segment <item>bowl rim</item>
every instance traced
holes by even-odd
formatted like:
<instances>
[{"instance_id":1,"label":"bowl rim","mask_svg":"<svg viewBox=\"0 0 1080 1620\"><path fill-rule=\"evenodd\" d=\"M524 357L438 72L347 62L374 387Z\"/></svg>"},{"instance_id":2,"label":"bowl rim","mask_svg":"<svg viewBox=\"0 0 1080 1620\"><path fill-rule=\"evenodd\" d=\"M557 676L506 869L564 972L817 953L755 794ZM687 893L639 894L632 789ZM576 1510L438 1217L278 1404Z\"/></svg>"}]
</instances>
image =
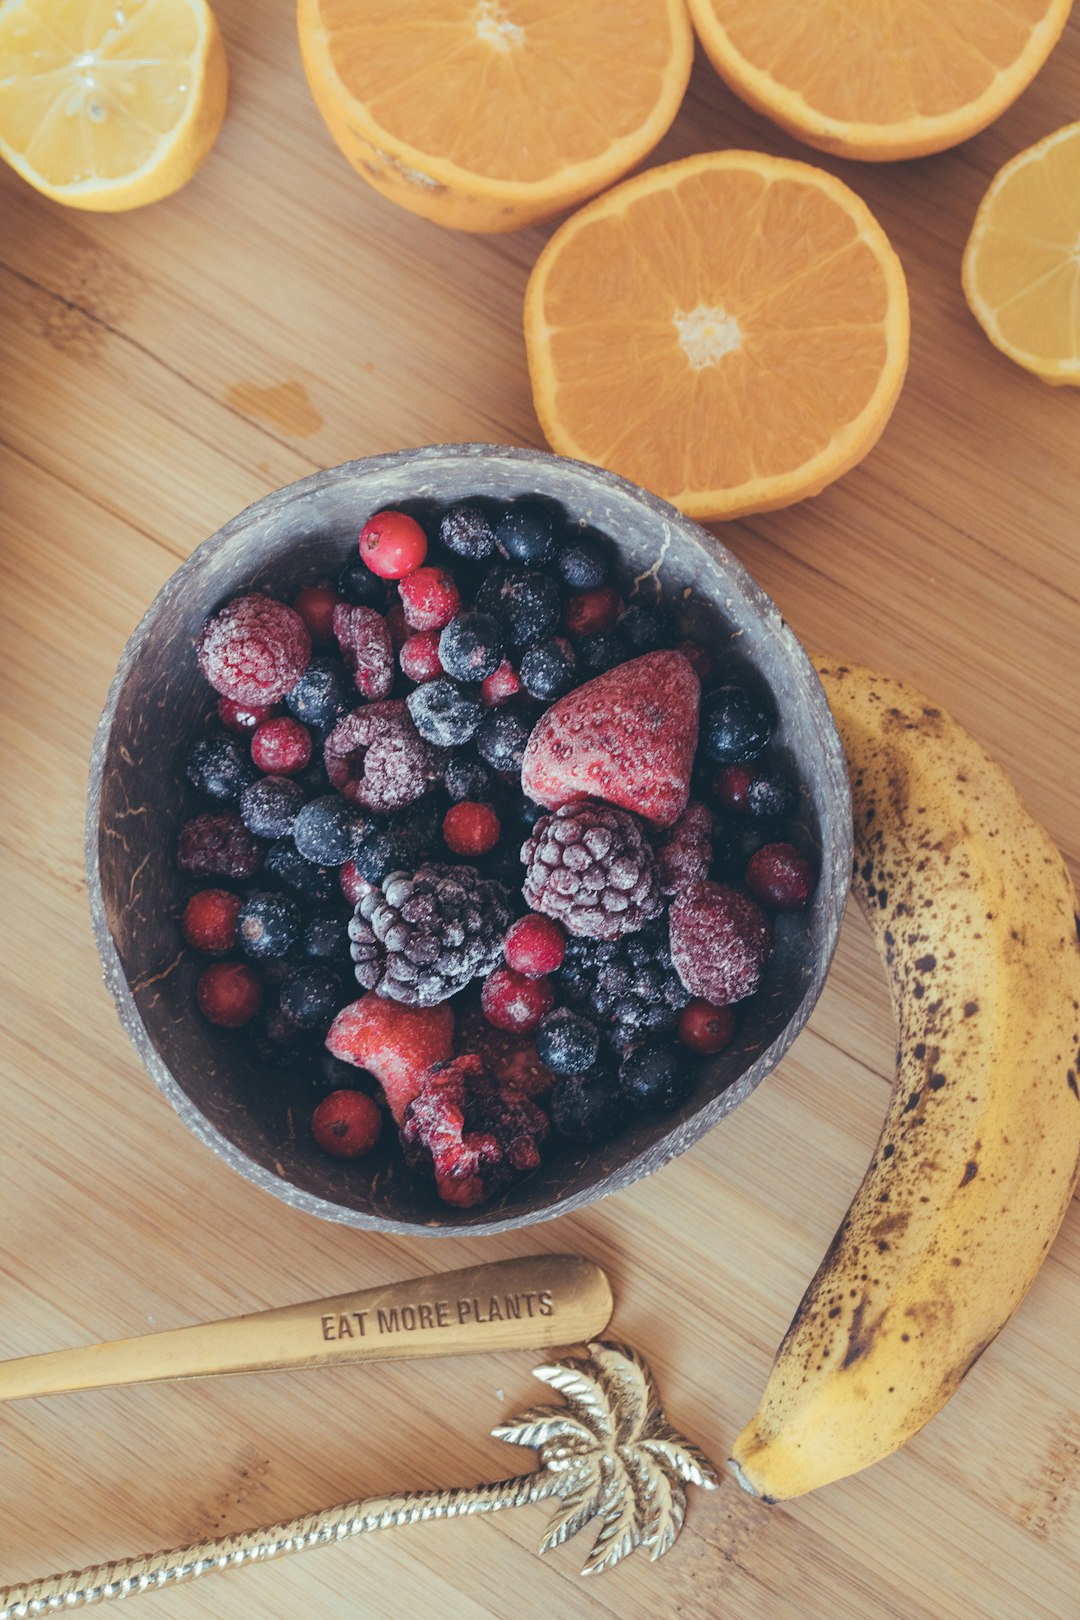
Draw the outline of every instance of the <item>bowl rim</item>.
<instances>
[{"instance_id":1,"label":"bowl rim","mask_svg":"<svg viewBox=\"0 0 1080 1620\"><path fill-rule=\"evenodd\" d=\"M123 1028L153 1082L191 1132L232 1169L279 1200L315 1217L355 1228L397 1235L463 1237L490 1235L550 1221L624 1190L682 1155L743 1101L778 1064L808 1021L819 998L834 957L847 898L852 856L851 791L842 744L823 688L809 656L771 598L724 543L663 499L606 469L542 450L477 441L463 441L381 453L317 470L257 498L200 543L166 579L126 640L94 733L89 766L84 842L89 908L104 979ZM203 1114L158 1053L132 995L107 917L100 868L101 798L110 737L119 701L133 666L160 614L184 589L190 576L246 529L267 519L276 509L323 491L329 482L345 484L405 464L422 471L450 462L488 462L494 459L524 466L568 466L577 481L643 507L651 518L677 531L721 565L744 602L752 607L802 675L822 736L821 768L828 781L831 886L823 942L798 1003L782 1030L728 1088L693 1112L685 1123L587 1186L564 1194L542 1210L456 1224L438 1220L407 1221L342 1206L270 1172L236 1145ZM652 575L659 593L659 571L670 540L664 540L654 568L635 579L635 586ZM743 1094L727 1108L722 1102L738 1089Z\"/></svg>"}]
</instances>

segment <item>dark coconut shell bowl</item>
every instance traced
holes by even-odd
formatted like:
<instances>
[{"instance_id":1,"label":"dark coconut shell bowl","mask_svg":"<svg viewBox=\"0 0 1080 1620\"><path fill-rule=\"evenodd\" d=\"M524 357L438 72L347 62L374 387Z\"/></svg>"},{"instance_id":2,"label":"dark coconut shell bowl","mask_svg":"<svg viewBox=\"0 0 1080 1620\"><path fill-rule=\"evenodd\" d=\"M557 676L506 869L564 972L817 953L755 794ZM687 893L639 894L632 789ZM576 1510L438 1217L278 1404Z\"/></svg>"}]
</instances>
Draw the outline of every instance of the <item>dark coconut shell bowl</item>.
<instances>
[{"instance_id":1,"label":"dark coconut shell bowl","mask_svg":"<svg viewBox=\"0 0 1080 1620\"><path fill-rule=\"evenodd\" d=\"M503 1230L553 1218L627 1186L680 1154L742 1102L775 1066L806 1022L823 987L842 918L851 862L850 805L843 751L819 681L801 645L766 595L719 542L667 504L608 472L540 452L471 444L413 450L361 460L310 476L256 502L198 548L162 589L125 647L95 739L89 788L87 859L93 922L107 982L124 1025L151 1077L195 1135L250 1181L312 1215L363 1228L435 1234ZM741 1009L735 1043L704 1064L689 1100L671 1115L641 1114L615 1138L591 1150L551 1133L541 1167L486 1204L460 1211L439 1202L432 1185L406 1168L392 1129L369 1157L351 1163L326 1156L263 1073L244 1033L215 1029L196 1010L193 989L204 965L183 943L178 918L192 885L174 864L179 827L196 809L184 774L187 755L213 709L213 698L196 665L195 647L203 621L233 595L262 588L289 599L302 584L338 573L367 516L382 508L403 508L424 522L469 496L506 500L525 494L548 498L616 543L623 592L649 603L660 593L685 630L721 660L769 687L780 719L775 739L801 783L796 835L817 860L820 874L810 906L777 920L774 953L761 991Z\"/></svg>"}]
</instances>

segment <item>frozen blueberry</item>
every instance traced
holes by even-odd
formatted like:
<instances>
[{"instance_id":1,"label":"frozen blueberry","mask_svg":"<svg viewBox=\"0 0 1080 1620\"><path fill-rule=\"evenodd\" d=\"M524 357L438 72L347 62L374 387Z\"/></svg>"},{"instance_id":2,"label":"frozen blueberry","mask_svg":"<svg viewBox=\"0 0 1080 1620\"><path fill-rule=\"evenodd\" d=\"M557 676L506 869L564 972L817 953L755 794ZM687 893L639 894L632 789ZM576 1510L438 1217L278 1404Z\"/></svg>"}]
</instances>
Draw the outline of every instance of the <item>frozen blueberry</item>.
<instances>
[{"instance_id":1,"label":"frozen blueberry","mask_svg":"<svg viewBox=\"0 0 1080 1620\"><path fill-rule=\"evenodd\" d=\"M649 606L633 603L622 613L615 630L631 658L673 645L675 638L675 627L670 615L659 603Z\"/></svg>"},{"instance_id":2,"label":"frozen blueberry","mask_svg":"<svg viewBox=\"0 0 1080 1620\"><path fill-rule=\"evenodd\" d=\"M301 930L300 913L295 902L282 893L257 891L248 895L241 906L237 919L238 941L241 949L247 957L258 960L285 956L298 941Z\"/></svg>"},{"instance_id":3,"label":"frozen blueberry","mask_svg":"<svg viewBox=\"0 0 1080 1620\"><path fill-rule=\"evenodd\" d=\"M626 1120L629 1111L627 1101L614 1075L604 1069L595 1069L586 1074L565 1077L556 1083L551 1094L551 1119L557 1130L566 1137L589 1145L601 1142L613 1136Z\"/></svg>"},{"instance_id":4,"label":"frozen blueberry","mask_svg":"<svg viewBox=\"0 0 1080 1620\"><path fill-rule=\"evenodd\" d=\"M487 802L494 788L494 778L490 769L484 762L467 754L460 754L452 757L447 764L444 776L445 787L452 801L457 802L468 800L475 802Z\"/></svg>"},{"instance_id":5,"label":"frozen blueberry","mask_svg":"<svg viewBox=\"0 0 1080 1620\"><path fill-rule=\"evenodd\" d=\"M348 916L339 911L327 909L316 912L308 921L303 930L301 941L305 955L315 960L330 960L348 955L349 943L347 930Z\"/></svg>"},{"instance_id":6,"label":"frozen blueberry","mask_svg":"<svg viewBox=\"0 0 1080 1620\"><path fill-rule=\"evenodd\" d=\"M703 698L701 708L701 744L706 755L716 763L737 763L756 758L767 745L773 731L773 716L765 702L743 686L729 684L717 688Z\"/></svg>"},{"instance_id":7,"label":"frozen blueberry","mask_svg":"<svg viewBox=\"0 0 1080 1620\"><path fill-rule=\"evenodd\" d=\"M495 548L495 534L484 513L476 507L463 502L450 508L441 520L439 531L439 538L444 547L455 555L472 562L483 561L491 555Z\"/></svg>"},{"instance_id":8,"label":"frozen blueberry","mask_svg":"<svg viewBox=\"0 0 1080 1620\"><path fill-rule=\"evenodd\" d=\"M378 884L391 872L411 869L416 863L417 850L414 842L396 828L375 832L363 842L352 858L359 873L371 883Z\"/></svg>"},{"instance_id":9,"label":"frozen blueberry","mask_svg":"<svg viewBox=\"0 0 1080 1620\"><path fill-rule=\"evenodd\" d=\"M291 713L302 722L320 731L329 731L352 706L356 696L354 687L343 664L326 656L312 659L302 676L286 695L285 702Z\"/></svg>"},{"instance_id":10,"label":"frozen blueberry","mask_svg":"<svg viewBox=\"0 0 1080 1620\"><path fill-rule=\"evenodd\" d=\"M362 840L370 828L370 820L341 797L332 794L308 802L299 813L293 826L293 839L298 853L305 859L316 864L332 867L339 866L355 855Z\"/></svg>"},{"instance_id":11,"label":"frozen blueberry","mask_svg":"<svg viewBox=\"0 0 1080 1620\"><path fill-rule=\"evenodd\" d=\"M569 690L575 683L576 663L573 648L564 637L551 637L530 648L523 656L520 667L521 683L530 696L545 702L551 702Z\"/></svg>"},{"instance_id":12,"label":"frozen blueberry","mask_svg":"<svg viewBox=\"0 0 1080 1620\"><path fill-rule=\"evenodd\" d=\"M555 553L557 542L557 519L552 510L542 502L526 498L512 502L499 516L495 525L495 538L499 552L507 559L535 567L550 561Z\"/></svg>"},{"instance_id":13,"label":"frozen blueberry","mask_svg":"<svg viewBox=\"0 0 1080 1620\"><path fill-rule=\"evenodd\" d=\"M600 1037L596 1025L579 1014L565 1008L557 1008L542 1019L536 1035L537 1054L546 1066L559 1075L576 1075L593 1068L599 1055Z\"/></svg>"},{"instance_id":14,"label":"frozen blueberry","mask_svg":"<svg viewBox=\"0 0 1080 1620\"><path fill-rule=\"evenodd\" d=\"M626 661L629 655L625 646L616 631L599 631L583 637L578 641L576 651L578 671L582 679L590 679Z\"/></svg>"},{"instance_id":15,"label":"frozen blueberry","mask_svg":"<svg viewBox=\"0 0 1080 1620\"><path fill-rule=\"evenodd\" d=\"M297 851L291 837L276 840L266 851L264 871L286 887L305 898L321 902L329 901L340 896L340 889L336 870L306 860Z\"/></svg>"},{"instance_id":16,"label":"frozen blueberry","mask_svg":"<svg viewBox=\"0 0 1080 1620\"><path fill-rule=\"evenodd\" d=\"M467 743L474 736L484 714L479 702L467 696L454 681L443 678L426 682L409 693L406 704L415 727L422 738L439 747L449 748Z\"/></svg>"},{"instance_id":17,"label":"frozen blueberry","mask_svg":"<svg viewBox=\"0 0 1080 1620\"><path fill-rule=\"evenodd\" d=\"M341 976L332 969L320 965L300 969L289 974L281 986L281 1009L301 1028L325 1032L347 997Z\"/></svg>"},{"instance_id":18,"label":"frozen blueberry","mask_svg":"<svg viewBox=\"0 0 1080 1620\"><path fill-rule=\"evenodd\" d=\"M439 657L446 674L458 680L478 682L494 672L502 661L504 646L503 632L496 618L485 612L467 611L458 615L441 633L439 641Z\"/></svg>"},{"instance_id":19,"label":"frozen blueberry","mask_svg":"<svg viewBox=\"0 0 1080 1620\"><path fill-rule=\"evenodd\" d=\"M476 745L481 756L496 772L520 772L531 727L518 710L502 707L491 710L484 716L476 735Z\"/></svg>"},{"instance_id":20,"label":"frozen blueberry","mask_svg":"<svg viewBox=\"0 0 1080 1620\"><path fill-rule=\"evenodd\" d=\"M637 1108L657 1107L666 1111L674 1108L684 1101L693 1088L695 1077L692 1067L672 1046L648 1043L632 1049L623 1059L618 1072L619 1086L630 1103Z\"/></svg>"},{"instance_id":21,"label":"frozen blueberry","mask_svg":"<svg viewBox=\"0 0 1080 1620\"><path fill-rule=\"evenodd\" d=\"M502 626L507 639L514 649L524 649L556 633L561 617L561 602L558 584L547 575L534 570L505 567L492 568L477 594L477 607L494 616Z\"/></svg>"},{"instance_id":22,"label":"frozen blueberry","mask_svg":"<svg viewBox=\"0 0 1080 1620\"><path fill-rule=\"evenodd\" d=\"M796 786L786 772L775 768L760 771L754 775L746 791L746 809L752 815L758 817L784 818L793 815L797 807L798 797Z\"/></svg>"},{"instance_id":23,"label":"frozen blueberry","mask_svg":"<svg viewBox=\"0 0 1080 1620\"><path fill-rule=\"evenodd\" d=\"M367 565L357 550L342 569L337 581L337 592L348 604L370 606L382 612L386 605L386 589L384 583Z\"/></svg>"},{"instance_id":24,"label":"frozen blueberry","mask_svg":"<svg viewBox=\"0 0 1080 1620\"><path fill-rule=\"evenodd\" d=\"M290 834L306 796L304 788L298 781L278 776L266 776L258 779L245 789L240 799L240 814L245 826L256 836L271 839L283 838Z\"/></svg>"},{"instance_id":25,"label":"frozen blueberry","mask_svg":"<svg viewBox=\"0 0 1080 1620\"><path fill-rule=\"evenodd\" d=\"M573 590L592 589L606 582L610 573L610 551L602 537L591 531L586 530L573 534L564 541L556 556L556 568L564 583Z\"/></svg>"},{"instance_id":26,"label":"frozen blueberry","mask_svg":"<svg viewBox=\"0 0 1080 1620\"><path fill-rule=\"evenodd\" d=\"M195 744L189 756L186 769L188 779L197 791L212 799L228 802L238 799L247 785L255 780L258 773L251 760L248 747L240 737L222 733L199 739Z\"/></svg>"}]
</instances>

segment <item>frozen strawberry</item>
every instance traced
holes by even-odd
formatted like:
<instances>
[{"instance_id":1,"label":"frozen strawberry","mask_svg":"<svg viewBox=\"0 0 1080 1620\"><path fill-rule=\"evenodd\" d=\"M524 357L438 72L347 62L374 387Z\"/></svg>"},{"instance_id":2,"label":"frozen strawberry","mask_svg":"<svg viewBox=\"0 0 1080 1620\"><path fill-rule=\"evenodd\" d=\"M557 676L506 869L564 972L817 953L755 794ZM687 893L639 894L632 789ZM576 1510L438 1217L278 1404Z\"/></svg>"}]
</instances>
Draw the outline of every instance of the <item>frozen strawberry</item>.
<instances>
[{"instance_id":1,"label":"frozen strawberry","mask_svg":"<svg viewBox=\"0 0 1080 1620\"><path fill-rule=\"evenodd\" d=\"M674 895L692 883L706 878L712 858L712 814L708 807L698 801L690 801L685 810L663 841L657 845L656 858L662 893L668 896Z\"/></svg>"},{"instance_id":2,"label":"frozen strawberry","mask_svg":"<svg viewBox=\"0 0 1080 1620\"><path fill-rule=\"evenodd\" d=\"M534 1036L518 1034L491 1026L479 1007L470 1006L461 1014L459 1043L465 1049L478 1055L489 1072L500 1082L515 1088L531 1098L538 1098L549 1093L557 1077L539 1057Z\"/></svg>"},{"instance_id":3,"label":"frozen strawberry","mask_svg":"<svg viewBox=\"0 0 1080 1620\"><path fill-rule=\"evenodd\" d=\"M535 1169L540 1161L539 1145L550 1130L547 1115L524 1094L493 1079L478 1055L470 1054L435 1064L423 1078L406 1111L401 1137L407 1160L416 1167L431 1169L440 1199L457 1207L471 1207L485 1200L519 1174Z\"/></svg>"},{"instance_id":4,"label":"frozen strawberry","mask_svg":"<svg viewBox=\"0 0 1080 1620\"><path fill-rule=\"evenodd\" d=\"M709 881L693 883L675 898L669 914L671 957L676 970L686 989L720 1008L742 1000L758 991L771 952L772 927L764 912L747 895L727 885Z\"/></svg>"},{"instance_id":5,"label":"frozen strawberry","mask_svg":"<svg viewBox=\"0 0 1080 1620\"><path fill-rule=\"evenodd\" d=\"M291 689L308 664L311 653L311 638L302 616L283 603L266 595L255 593L235 597L204 624L197 653L200 671L216 692L240 705L266 705L275 703Z\"/></svg>"},{"instance_id":6,"label":"frozen strawberry","mask_svg":"<svg viewBox=\"0 0 1080 1620\"><path fill-rule=\"evenodd\" d=\"M345 1007L335 1017L324 1042L332 1056L369 1071L380 1082L396 1122L401 1126L407 1105L416 1092L422 1077L433 1064L450 1059L454 1045L454 1016L448 1002L427 1008L416 1008L383 998L373 991Z\"/></svg>"},{"instance_id":7,"label":"frozen strawberry","mask_svg":"<svg viewBox=\"0 0 1080 1620\"><path fill-rule=\"evenodd\" d=\"M390 632L385 620L374 608L342 603L335 608L333 616L333 630L346 664L360 693L370 700L384 699L390 694L394 676L394 652Z\"/></svg>"},{"instance_id":8,"label":"frozen strawberry","mask_svg":"<svg viewBox=\"0 0 1080 1620\"><path fill-rule=\"evenodd\" d=\"M642 656L595 677L563 697L543 714L530 735L522 767L522 787L529 796L551 810L581 798L601 799L634 812L660 827L671 826L685 810L698 732L700 681L687 659L677 651L656 651Z\"/></svg>"}]
</instances>

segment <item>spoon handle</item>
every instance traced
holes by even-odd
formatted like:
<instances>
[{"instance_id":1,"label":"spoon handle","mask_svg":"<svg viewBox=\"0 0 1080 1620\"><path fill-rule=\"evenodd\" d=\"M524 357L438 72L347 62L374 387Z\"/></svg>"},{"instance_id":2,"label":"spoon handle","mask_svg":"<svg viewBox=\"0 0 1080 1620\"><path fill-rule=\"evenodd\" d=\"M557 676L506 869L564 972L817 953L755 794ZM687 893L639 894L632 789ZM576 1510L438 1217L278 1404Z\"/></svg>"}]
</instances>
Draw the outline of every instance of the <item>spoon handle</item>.
<instances>
[{"instance_id":1,"label":"spoon handle","mask_svg":"<svg viewBox=\"0 0 1080 1620\"><path fill-rule=\"evenodd\" d=\"M221 1374L573 1344L598 1337L610 1319L613 1303L609 1281L600 1266L577 1255L537 1255L495 1262L205 1324L0 1362L0 1401L111 1386Z\"/></svg>"}]
</instances>

